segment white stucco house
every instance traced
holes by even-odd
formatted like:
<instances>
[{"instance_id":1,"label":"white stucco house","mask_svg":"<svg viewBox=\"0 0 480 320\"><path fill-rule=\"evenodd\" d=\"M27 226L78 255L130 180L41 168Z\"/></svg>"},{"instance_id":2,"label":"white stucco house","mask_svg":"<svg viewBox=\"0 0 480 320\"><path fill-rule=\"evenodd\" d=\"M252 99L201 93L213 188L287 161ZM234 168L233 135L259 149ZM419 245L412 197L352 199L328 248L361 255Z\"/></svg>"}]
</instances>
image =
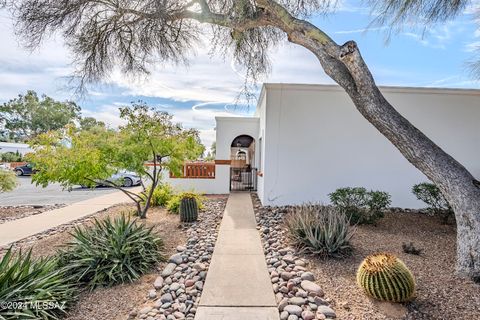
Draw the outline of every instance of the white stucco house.
<instances>
[{"instance_id":1,"label":"white stucco house","mask_svg":"<svg viewBox=\"0 0 480 320\"><path fill-rule=\"evenodd\" d=\"M256 190L263 205L276 205L297 204L309 201L328 203L328 194L339 187L362 186L371 189L387 191L392 194L392 206L416 208L424 206L411 194L412 185L428 180L402 156L399 151L366 120L357 111L347 95L340 87L332 85L265 84L260 95L255 115L251 117L216 117L216 164L198 164L200 173L193 178L168 179L171 184L181 189L194 189L200 192L219 194L228 193L232 190ZM397 110L440 146L463 164L475 177L480 178L480 90L427 88L382 87L381 91ZM210 175L205 178L201 172L209 166Z\"/></svg>"}]
</instances>

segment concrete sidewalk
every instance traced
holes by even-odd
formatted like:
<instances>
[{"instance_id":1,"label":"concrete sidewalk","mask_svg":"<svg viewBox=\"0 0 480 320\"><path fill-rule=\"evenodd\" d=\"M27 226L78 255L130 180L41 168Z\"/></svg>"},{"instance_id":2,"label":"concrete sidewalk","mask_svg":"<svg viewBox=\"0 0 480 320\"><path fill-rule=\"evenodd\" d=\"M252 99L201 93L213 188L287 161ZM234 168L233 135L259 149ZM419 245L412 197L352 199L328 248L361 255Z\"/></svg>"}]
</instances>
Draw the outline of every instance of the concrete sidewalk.
<instances>
[{"instance_id":1,"label":"concrete sidewalk","mask_svg":"<svg viewBox=\"0 0 480 320\"><path fill-rule=\"evenodd\" d=\"M198 309L195 318L197 320L279 320L279 315L261 243L260 236L256 228L256 223L250 193L231 193L228 200L220 228L212 259Z\"/></svg>"},{"instance_id":2,"label":"concrete sidewalk","mask_svg":"<svg viewBox=\"0 0 480 320\"><path fill-rule=\"evenodd\" d=\"M65 207L53 210L23 218L0 224L0 248L17 241L48 230L50 229L93 214L99 211L110 207L117 204L132 201L123 193L119 191L90 199L74 203ZM139 192L141 188L134 188L129 191L135 192Z\"/></svg>"}]
</instances>

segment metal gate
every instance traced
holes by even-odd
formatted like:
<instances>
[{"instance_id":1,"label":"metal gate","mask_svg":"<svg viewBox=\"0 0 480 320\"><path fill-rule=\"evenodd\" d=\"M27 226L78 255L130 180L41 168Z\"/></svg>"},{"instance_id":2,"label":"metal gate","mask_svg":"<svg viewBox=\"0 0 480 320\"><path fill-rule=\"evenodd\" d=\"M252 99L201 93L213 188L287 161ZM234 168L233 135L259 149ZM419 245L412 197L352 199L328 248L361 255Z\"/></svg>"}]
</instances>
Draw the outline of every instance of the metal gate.
<instances>
[{"instance_id":1,"label":"metal gate","mask_svg":"<svg viewBox=\"0 0 480 320\"><path fill-rule=\"evenodd\" d=\"M257 168L230 168L230 191L257 191Z\"/></svg>"}]
</instances>

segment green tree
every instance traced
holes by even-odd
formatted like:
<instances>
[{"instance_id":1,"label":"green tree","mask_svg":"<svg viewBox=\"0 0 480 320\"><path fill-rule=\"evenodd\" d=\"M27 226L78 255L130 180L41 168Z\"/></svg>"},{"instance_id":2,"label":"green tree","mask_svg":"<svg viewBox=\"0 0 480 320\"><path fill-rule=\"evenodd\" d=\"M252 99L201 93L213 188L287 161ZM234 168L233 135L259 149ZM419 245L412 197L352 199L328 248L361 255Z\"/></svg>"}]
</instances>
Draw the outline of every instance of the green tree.
<instances>
[{"instance_id":1,"label":"green tree","mask_svg":"<svg viewBox=\"0 0 480 320\"><path fill-rule=\"evenodd\" d=\"M6 170L2 169L0 169L0 193L5 192L12 191L18 184L16 177L13 171Z\"/></svg>"},{"instance_id":2,"label":"green tree","mask_svg":"<svg viewBox=\"0 0 480 320\"><path fill-rule=\"evenodd\" d=\"M373 76L354 41L338 44L324 31L304 18L310 14L326 12L332 2L323 0L165 0L123 1L71 0L62 2L61 6L54 0L21 0L12 2L17 24L17 33L32 47L38 46L47 34L63 34L78 64L77 74L82 84L99 81L108 77L119 66L125 73L148 73L152 62L158 61L178 63L187 60L194 50L200 34L206 34L204 28L207 24L213 27L211 43L214 52L233 55L235 62L245 66L246 78L255 81L269 71L269 50L286 39L309 50L318 60L325 73L335 81L344 90L360 113L403 154L406 159L438 186L455 212L457 223L457 272L461 275L480 279L480 182L459 162L443 150L397 111L383 95L376 84ZM439 12L439 16L451 17L436 8L448 7L449 3L461 9L469 1L417 0L409 1L393 0L377 1L372 3L387 3L387 8L396 5L402 13L402 3L413 3L421 14L424 7ZM415 21L423 16L413 14Z\"/></svg>"},{"instance_id":3,"label":"green tree","mask_svg":"<svg viewBox=\"0 0 480 320\"><path fill-rule=\"evenodd\" d=\"M32 141L32 148L36 151L29 155L29 160L34 163L39 172L32 177L32 181L44 187L51 183L57 182L66 188L78 185L94 186L98 183L113 187L123 192L136 203L138 215L142 218L146 217L153 191L160 182L163 169L168 169L176 174L180 174L184 160L196 159L203 151L203 146L200 142L197 131L183 129L180 125L172 123L172 115L151 109L145 103L136 103L129 107L120 108L121 117L128 123L116 130L100 126L93 127L89 130L77 130L74 126L70 126L67 131L53 131L40 135ZM111 181L111 175L123 171L136 172L145 182L142 193L136 193L123 187L123 181ZM146 162L152 162L153 166L146 166Z\"/></svg>"},{"instance_id":4,"label":"green tree","mask_svg":"<svg viewBox=\"0 0 480 320\"><path fill-rule=\"evenodd\" d=\"M211 146L210 150L204 158L204 160L208 161L212 161L215 160L216 154L216 142L213 142Z\"/></svg>"},{"instance_id":5,"label":"green tree","mask_svg":"<svg viewBox=\"0 0 480 320\"><path fill-rule=\"evenodd\" d=\"M59 102L45 95L39 97L35 91L29 91L24 95L20 95L16 98L9 101L0 106L0 126L3 126L6 134L15 141L25 141L34 137L39 134L47 132L51 130L57 130L64 127L68 124L79 118L79 114L81 109L78 105L71 101Z\"/></svg>"},{"instance_id":6,"label":"green tree","mask_svg":"<svg viewBox=\"0 0 480 320\"><path fill-rule=\"evenodd\" d=\"M106 126L104 122L98 120L92 117L83 117L79 119L79 125L81 130L89 130L95 127L104 127Z\"/></svg>"},{"instance_id":7,"label":"green tree","mask_svg":"<svg viewBox=\"0 0 480 320\"><path fill-rule=\"evenodd\" d=\"M213 142L211 146L211 154L213 157L214 159L216 156L216 142Z\"/></svg>"}]
</instances>

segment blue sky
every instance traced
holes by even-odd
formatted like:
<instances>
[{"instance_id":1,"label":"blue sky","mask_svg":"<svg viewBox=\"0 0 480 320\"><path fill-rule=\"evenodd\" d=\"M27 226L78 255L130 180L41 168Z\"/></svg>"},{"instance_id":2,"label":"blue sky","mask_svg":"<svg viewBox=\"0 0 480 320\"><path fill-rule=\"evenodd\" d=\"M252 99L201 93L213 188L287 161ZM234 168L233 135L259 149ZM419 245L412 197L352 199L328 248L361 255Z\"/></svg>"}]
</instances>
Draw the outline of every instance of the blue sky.
<instances>
[{"instance_id":1,"label":"blue sky","mask_svg":"<svg viewBox=\"0 0 480 320\"><path fill-rule=\"evenodd\" d=\"M329 15L313 18L312 22L324 30L338 43L355 40L379 85L480 88L480 83L471 77L465 64L479 54L474 49L480 46L480 30L475 20L474 8L480 6L480 0L475 0L462 16L453 21L430 27L425 33L423 29L407 28L393 35L387 43L385 29L379 28L366 29L372 19L369 10L356 0L339 1L336 12ZM254 107L248 109L231 105L242 86L243 80L242 74L232 64L230 60L217 57L212 58L207 54L209 49L205 44L198 47L188 67L156 66L152 68L152 74L149 78L129 79L116 72L106 83L99 86L79 102L86 116L93 116L114 126L120 124L117 108L136 100L143 100L154 106L173 114L176 121L183 123L185 127L194 127L199 129L204 143L209 147L214 139L215 116L252 114ZM60 99L75 99L73 92L65 88L65 77L71 73L69 53L60 39L50 39L37 51L29 53L20 46L13 33L12 23L6 11L0 11L0 102L4 102L29 89ZM332 83L313 56L305 49L287 43L272 50L273 71L264 82L313 83Z\"/></svg>"}]
</instances>

